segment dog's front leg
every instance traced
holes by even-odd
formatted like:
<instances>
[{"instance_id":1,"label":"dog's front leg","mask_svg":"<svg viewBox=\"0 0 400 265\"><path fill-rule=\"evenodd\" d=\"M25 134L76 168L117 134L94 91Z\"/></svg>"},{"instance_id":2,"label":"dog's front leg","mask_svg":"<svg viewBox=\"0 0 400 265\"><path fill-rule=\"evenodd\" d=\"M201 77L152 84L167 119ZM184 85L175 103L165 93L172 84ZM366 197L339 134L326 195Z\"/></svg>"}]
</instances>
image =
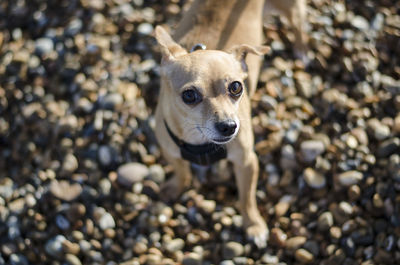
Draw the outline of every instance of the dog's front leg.
<instances>
[{"instance_id":1,"label":"dog's front leg","mask_svg":"<svg viewBox=\"0 0 400 265\"><path fill-rule=\"evenodd\" d=\"M244 152L232 161L234 165L235 176L239 193L239 206L243 219L243 223L247 236L259 247L265 247L268 237L268 229L257 208L256 195L256 190L259 171L258 160L254 151L250 150L251 151Z\"/></svg>"},{"instance_id":2,"label":"dog's front leg","mask_svg":"<svg viewBox=\"0 0 400 265\"><path fill-rule=\"evenodd\" d=\"M164 200L169 201L175 201L184 190L190 185L192 177L190 166L189 162L180 158L177 158L166 155L164 155L170 165L172 165L174 169L174 175L167 181L162 185L161 190L161 196Z\"/></svg>"}]
</instances>

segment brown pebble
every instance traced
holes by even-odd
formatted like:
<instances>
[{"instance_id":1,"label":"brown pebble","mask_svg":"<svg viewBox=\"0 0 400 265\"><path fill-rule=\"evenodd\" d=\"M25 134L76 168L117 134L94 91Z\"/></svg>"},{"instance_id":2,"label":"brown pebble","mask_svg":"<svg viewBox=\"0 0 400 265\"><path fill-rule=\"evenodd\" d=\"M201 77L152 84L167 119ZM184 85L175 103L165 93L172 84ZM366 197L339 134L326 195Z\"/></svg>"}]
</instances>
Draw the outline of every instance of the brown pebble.
<instances>
[{"instance_id":1,"label":"brown pebble","mask_svg":"<svg viewBox=\"0 0 400 265\"><path fill-rule=\"evenodd\" d=\"M314 258L313 254L302 248L297 250L296 249L295 256L296 260L304 264L307 264L313 262Z\"/></svg>"},{"instance_id":2,"label":"brown pebble","mask_svg":"<svg viewBox=\"0 0 400 265\"><path fill-rule=\"evenodd\" d=\"M284 247L287 239L287 235L279 228L272 228L270 233L270 237L269 242L270 240L271 245L279 247Z\"/></svg>"}]
</instances>

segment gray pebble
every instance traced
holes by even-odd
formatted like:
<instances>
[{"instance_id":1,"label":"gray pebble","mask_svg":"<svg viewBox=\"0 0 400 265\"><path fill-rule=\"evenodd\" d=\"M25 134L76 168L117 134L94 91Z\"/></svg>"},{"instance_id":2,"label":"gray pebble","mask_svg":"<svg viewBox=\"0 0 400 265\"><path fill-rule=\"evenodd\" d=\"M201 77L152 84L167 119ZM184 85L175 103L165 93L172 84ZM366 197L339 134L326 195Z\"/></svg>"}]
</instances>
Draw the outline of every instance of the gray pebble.
<instances>
[{"instance_id":1,"label":"gray pebble","mask_svg":"<svg viewBox=\"0 0 400 265\"><path fill-rule=\"evenodd\" d=\"M11 265L29 265L29 262L27 258L21 254L16 254L14 253L10 255L9 261Z\"/></svg>"},{"instance_id":2,"label":"gray pebble","mask_svg":"<svg viewBox=\"0 0 400 265\"><path fill-rule=\"evenodd\" d=\"M356 16L352 19L351 20L351 25L356 28L360 30L364 31L369 29L369 24L368 20L361 16Z\"/></svg>"},{"instance_id":3,"label":"gray pebble","mask_svg":"<svg viewBox=\"0 0 400 265\"><path fill-rule=\"evenodd\" d=\"M67 240L66 239L63 235L58 235L48 240L45 245L45 251L50 255L53 257L58 258L60 258L63 252L63 250L62 243Z\"/></svg>"},{"instance_id":4,"label":"gray pebble","mask_svg":"<svg viewBox=\"0 0 400 265\"><path fill-rule=\"evenodd\" d=\"M308 162L312 162L321 154L325 151L325 147L322 141L316 140L309 140L301 143L300 149L303 161Z\"/></svg>"},{"instance_id":5,"label":"gray pebble","mask_svg":"<svg viewBox=\"0 0 400 265\"><path fill-rule=\"evenodd\" d=\"M35 41L35 48L39 55L46 54L47 54L54 50L54 44L52 39L48 38L40 38Z\"/></svg>"},{"instance_id":6,"label":"gray pebble","mask_svg":"<svg viewBox=\"0 0 400 265\"><path fill-rule=\"evenodd\" d=\"M117 171L118 173L118 179L117 179L120 184L129 188L131 188L134 183L142 181L142 180L150 174L149 169L145 165L138 163L134 162L132 163L128 163L123 165L119 167Z\"/></svg>"},{"instance_id":7,"label":"gray pebble","mask_svg":"<svg viewBox=\"0 0 400 265\"><path fill-rule=\"evenodd\" d=\"M244 253L244 249L243 245L237 242L231 241L224 244L222 250L222 255L224 259L232 259L241 255Z\"/></svg>"},{"instance_id":8,"label":"gray pebble","mask_svg":"<svg viewBox=\"0 0 400 265\"><path fill-rule=\"evenodd\" d=\"M143 23L139 25L137 31L138 29L138 32L144 35L150 35L153 31L153 26L149 23Z\"/></svg>"},{"instance_id":9,"label":"gray pebble","mask_svg":"<svg viewBox=\"0 0 400 265\"><path fill-rule=\"evenodd\" d=\"M149 167L149 178L155 182L159 184L163 183L165 180L165 174L164 170L162 166L158 164L154 164Z\"/></svg>"},{"instance_id":10,"label":"gray pebble","mask_svg":"<svg viewBox=\"0 0 400 265\"><path fill-rule=\"evenodd\" d=\"M338 175L338 180L341 185L347 187L352 185L357 184L363 179L363 174L360 172L353 170L351 171L347 171L342 173Z\"/></svg>"}]
</instances>

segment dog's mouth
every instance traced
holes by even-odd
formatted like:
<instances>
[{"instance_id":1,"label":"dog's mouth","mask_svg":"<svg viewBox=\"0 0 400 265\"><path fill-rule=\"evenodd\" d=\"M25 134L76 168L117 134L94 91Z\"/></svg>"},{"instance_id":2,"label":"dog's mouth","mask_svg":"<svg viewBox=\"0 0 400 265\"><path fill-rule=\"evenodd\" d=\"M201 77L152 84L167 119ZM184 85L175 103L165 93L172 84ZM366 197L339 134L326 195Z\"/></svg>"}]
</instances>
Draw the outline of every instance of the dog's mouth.
<instances>
[{"instance_id":1,"label":"dog's mouth","mask_svg":"<svg viewBox=\"0 0 400 265\"><path fill-rule=\"evenodd\" d=\"M226 144L233 140L236 137L238 130L233 134L229 136L221 136L217 133L212 130L207 128L208 127L204 127L196 126L197 129L206 141L214 143L219 145Z\"/></svg>"},{"instance_id":2,"label":"dog's mouth","mask_svg":"<svg viewBox=\"0 0 400 265\"><path fill-rule=\"evenodd\" d=\"M209 139L212 140L210 141L216 144L225 144L229 142L234 139L235 135L232 135L234 136L219 138L213 139Z\"/></svg>"}]
</instances>

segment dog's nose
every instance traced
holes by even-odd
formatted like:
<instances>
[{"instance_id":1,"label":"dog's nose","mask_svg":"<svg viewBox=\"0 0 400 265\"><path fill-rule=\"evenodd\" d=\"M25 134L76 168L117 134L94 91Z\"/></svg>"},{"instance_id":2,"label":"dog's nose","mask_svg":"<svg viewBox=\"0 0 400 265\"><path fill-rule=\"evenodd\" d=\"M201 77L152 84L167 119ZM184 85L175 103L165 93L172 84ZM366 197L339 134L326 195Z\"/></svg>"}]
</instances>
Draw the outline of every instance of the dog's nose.
<instances>
[{"instance_id":1,"label":"dog's nose","mask_svg":"<svg viewBox=\"0 0 400 265\"><path fill-rule=\"evenodd\" d=\"M215 123L215 126L218 131L219 132L224 136L230 136L234 134L237 127L237 126L236 122L230 119L222 122L219 122Z\"/></svg>"}]
</instances>

